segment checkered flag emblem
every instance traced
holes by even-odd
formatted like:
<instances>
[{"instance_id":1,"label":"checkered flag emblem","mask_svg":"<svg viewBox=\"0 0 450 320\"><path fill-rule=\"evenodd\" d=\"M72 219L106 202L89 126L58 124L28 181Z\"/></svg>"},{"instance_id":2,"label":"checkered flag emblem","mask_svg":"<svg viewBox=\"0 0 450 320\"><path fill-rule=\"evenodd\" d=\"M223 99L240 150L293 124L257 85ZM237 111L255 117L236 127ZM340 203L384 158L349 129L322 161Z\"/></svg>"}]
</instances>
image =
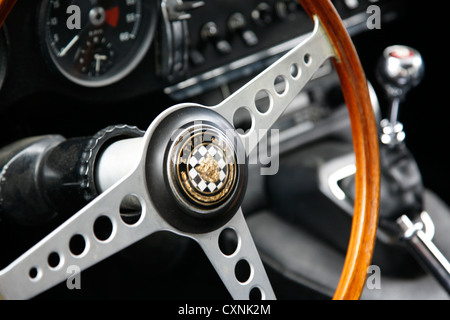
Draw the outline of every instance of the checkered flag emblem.
<instances>
[{"instance_id":1,"label":"checkered flag emblem","mask_svg":"<svg viewBox=\"0 0 450 320\"><path fill-rule=\"evenodd\" d=\"M192 186L203 193L213 193L221 189L223 186L228 174L227 162L223 151L217 148L214 144L206 145L202 145L194 149L188 161L188 172Z\"/></svg>"},{"instance_id":2,"label":"checkered flag emblem","mask_svg":"<svg viewBox=\"0 0 450 320\"><path fill-rule=\"evenodd\" d=\"M176 139L175 147L171 154L173 167L172 176L172 187L177 191L179 196L177 199L183 202L185 206L199 205L203 208L220 207L230 198L234 191L238 181L237 176L239 169L236 162L236 156L233 145L224 134L209 126L186 131L183 135Z\"/></svg>"}]
</instances>

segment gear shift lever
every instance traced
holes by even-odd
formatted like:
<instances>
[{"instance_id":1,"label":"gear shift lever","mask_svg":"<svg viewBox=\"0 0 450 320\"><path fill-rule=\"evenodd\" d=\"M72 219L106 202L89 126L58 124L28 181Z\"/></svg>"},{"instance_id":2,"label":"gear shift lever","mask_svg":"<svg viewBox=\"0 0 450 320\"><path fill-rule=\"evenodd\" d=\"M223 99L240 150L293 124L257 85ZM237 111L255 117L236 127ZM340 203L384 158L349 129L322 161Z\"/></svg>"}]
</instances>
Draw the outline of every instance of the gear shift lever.
<instances>
[{"instance_id":1,"label":"gear shift lever","mask_svg":"<svg viewBox=\"0 0 450 320\"><path fill-rule=\"evenodd\" d=\"M423 189L419 170L413 158L406 149L406 146L402 143L405 137L403 126L398 120L398 114L399 106L409 91L420 83L424 75L424 65L420 53L415 49L405 46L395 45L385 49L377 67L377 77L385 92L390 104L389 118L382 120L380 124L381 128L381 134L380 138L382 143L380 147L381 163L384 178L398 185L396 189L407 190L413 190L416 206L409 206L410 210L405 210L408 206L401 206L403 211L396 221L401 233L400 238L406 242L418 260L440 283L450 295L450 263L433 243L431 238L424 233L422 219L417 217L417 211L422 205L421 200ZM380 218L387 214L380 211ZM394 193L397 197L403 193ZM427 215L424 211L419 216ZM405 181L412 181L408 185ZM380 209L384 208L382 202ZM389 203L391 199L384 201ZM397 215L391 215L391 219Z\"/></svg>"},{"instance_id":2,"label":"gear shift lever","mask_svg":"<svg viewBox=\"0 0 450 320\"><path fill-rule=\"evenodd\" d=\"M396 45L385 48L377 67L377 74L378 80L383 87L390 104L389 118L381 120L381 142L386 145L392 146L402 142L406 136L403 130L403 125L397 121L399 106L409 91L420 83L424 75L424 64L420 53L416 50L406 46Z\"/></svg>"},{"instance_id":3,"label":"gear shift lever","mask_svg":"<svg viewBox=\"0 0 450 320\"><path fill-rule=\"evenodd\" d=\"M415 160L403 142L405 138L403 126L398 120L399 106L409 91L420 83L424 74L424 66L422 58L418 51L409 47L398 45L386 47L379 61L376 70L377 79L382 87L389 103L388 115L380 122L380 161L382 174L381 185L382 200L380 206L380 217L395 221L398 217L406 212L411 215L416 215L421 213L423 209L423 194L424 190L420 171Z\"/></svg>"}]
</instances>

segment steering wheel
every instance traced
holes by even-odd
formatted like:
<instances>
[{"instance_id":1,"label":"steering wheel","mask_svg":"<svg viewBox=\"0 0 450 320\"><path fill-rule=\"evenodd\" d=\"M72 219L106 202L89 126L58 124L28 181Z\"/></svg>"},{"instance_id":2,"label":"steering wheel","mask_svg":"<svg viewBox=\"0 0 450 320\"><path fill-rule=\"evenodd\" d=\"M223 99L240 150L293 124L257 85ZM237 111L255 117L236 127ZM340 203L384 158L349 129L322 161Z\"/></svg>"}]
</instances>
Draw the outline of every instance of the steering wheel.
<instances>
[{"instance_id":1,"label":"steering wheel","mask_svg":"<svg viewBox=\"0 0 450 320\"><path fill-rule=\"evenodd\" d=\"M166 110L153 121L143 137L116 141L104 151L98 163L96 176L103 192L96 198L10 265L0 272L0 292L3 298L17 299L33 297L67 279L66 266L75 265L83 270L157 231L166 230L195 240L202 248L233 298L247 299L256 292L263 300L276 298L240 208L247 184L247 167L246 160L260 139L259 133L267 131L281 115L288 105L326 60L332 59L340 79L351 122L356 163L356 196L352 228L344 266L334 299L358 299L363 289L374 246L378 217L379 193L379 161L377 132L366 80L355 49L338 14L330 1L299 0L314 22L314 30L296 47L219 105L209 107L188 103L174 106ZM238 240L235 248L229 253L219 246L219 239L225 230L232 231ZM246 112L252 121L247 131L236 130L235 116L237 112ZM138 219L124 220L119 212L125 204L138 211ZM0 0L0 24L4 21L15 0ZM262 90L270 100L268 108L258 109L254 96ZM246 263L251 272L246 279L239 279L234 272L239 263ZM95 231L98 223L110 225L109 233L100 235ZM284 84L281 90L274 85L276 79ZM50 263L50 256L56 257L56 263Z\"/></svg>"}]
</instances>

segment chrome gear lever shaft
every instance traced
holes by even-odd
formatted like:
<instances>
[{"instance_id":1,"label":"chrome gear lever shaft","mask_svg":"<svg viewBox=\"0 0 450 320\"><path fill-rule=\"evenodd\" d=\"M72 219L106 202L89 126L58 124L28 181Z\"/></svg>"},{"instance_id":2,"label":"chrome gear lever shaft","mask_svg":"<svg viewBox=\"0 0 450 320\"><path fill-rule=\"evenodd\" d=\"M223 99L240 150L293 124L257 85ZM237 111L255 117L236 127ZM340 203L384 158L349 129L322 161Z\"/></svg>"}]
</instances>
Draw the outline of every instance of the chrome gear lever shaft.
<instances>
[{"instance_id":1,"label":"chrome gear lever shaft","mask_svg":"<svg viewBox=\"0 0 450 320\"><path fill-rule=\"evenodd\" d=\"M409 91L420 83L423 78L425 69L421 54L416 50L410 47L399 45L394 45L385 49L377 67L377 77L379 82L382 86L389 101L390 105L389 118L381 120L381 143L388 145L395 145L402 142L406 136L403 130L403 125L398 120L398 116L399 106Z\"/></svg>"}]
</instances>

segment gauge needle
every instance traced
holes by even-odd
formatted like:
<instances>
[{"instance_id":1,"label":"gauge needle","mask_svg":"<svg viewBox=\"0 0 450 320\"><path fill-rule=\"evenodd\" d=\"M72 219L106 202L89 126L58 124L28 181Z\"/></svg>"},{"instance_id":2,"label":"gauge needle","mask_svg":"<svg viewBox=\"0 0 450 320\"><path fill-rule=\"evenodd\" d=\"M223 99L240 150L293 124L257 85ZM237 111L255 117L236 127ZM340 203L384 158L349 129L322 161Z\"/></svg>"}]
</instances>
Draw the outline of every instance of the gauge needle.
<instances>
[{"instance_id":1,"label":"gauge needle","mask_svg":"<svg viewBox=\"0 0 450 320\"><path fill-rule=\"evenodd\" d=\"M108 57L104 55L96 54L94 56L95 61L96 59L96 64L95 69L97 73L100 71L101 60L102 61L107 60Z\"/></svg>"},{"instance_id":2,"label":"gauge needle","mask_svg":"<svg viewBox=\"0 0 450 320\"><path fill-rule=\"evenodd\" d=\"M66 55L66 54L79 39L79 37L77 34L67 45L66 47L62 48L60 52L58 53L58 57L62 57Z\"/></svg>"}]
</instances>

